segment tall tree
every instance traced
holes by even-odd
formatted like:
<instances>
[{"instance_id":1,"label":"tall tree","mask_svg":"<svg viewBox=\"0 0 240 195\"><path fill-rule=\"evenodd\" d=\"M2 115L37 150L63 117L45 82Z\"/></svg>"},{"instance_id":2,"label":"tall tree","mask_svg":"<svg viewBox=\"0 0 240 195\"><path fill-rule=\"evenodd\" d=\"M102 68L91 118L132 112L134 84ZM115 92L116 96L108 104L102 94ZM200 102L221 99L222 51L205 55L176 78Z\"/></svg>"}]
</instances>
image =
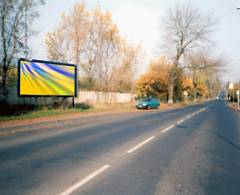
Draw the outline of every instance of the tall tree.
<instances>
[{"instance_id":1,"label":"tall tree","mask_svg":"<svg viewBox=\"0 0 240 195\"><path fill-rule=\"evenodd\" d=\"M49 32L46 37L46 41L48 56L50 60L62 61L66 62L71 61L77 64L81 64L81 55L83 51L86 40L88 35L90 23L90 14L86 9L84 5L80 4L76 4L71 11L71 15L62 14L61 21L57 28L53 32Z\"/></svg>"},{"instance_id":2,"label":"tall tree","mask_svg":"<svg viewBox=\"0 0 240 195\"><path fill-rule=\"evenodd\" d=\"M97 8L93 10L88 11L83 4L76 4L69 15L63 15L62 20L58 28L52 32L48 33L46 40L48 51L48 57L53 60L70 61L77 64L83 77L86 77L88 88L108 91L118 89L112 86L112 81L114 80L115 72L126 64L128 59L129 66L125 66L125 71L127 67L132 68L133 64L135 65L138 60L139 56L138 54L140 50L129 44L121 37L117 26L112 22L111 12L103 12ZM122 77L119 77L125 82L126 78Z\"/></svg>"},{"instance_id":3,"label":"tall tree","mask_svg":"<svg viewBox=\"0 0 240 195\"><path fill-rule=\"evenodd\" d=\"M29 28L33 20L38 16L37 7L45 2L42 0L1 0L0 3L0 52L1 80L2 87L4 92L6 92L6 86L8 77L8 73L13 62L17 58L20 53L26 52L26 38L32 34L30 33L26 33L27 27Z\"/></svg>"},{"instance_id":4,"label":"tall tree","mask_svg":"<svg viewBox=\"0 0 240 195\"><path fill-rule=\"evenodd\" d=\"M120 58L120 63L116 63L119 64L113 68L111 76L111 87L113 91L124 91L133 92L135 82L136 73L138 66L141 62L143 55L140 45L136 46L133 46L128 43L124 40L123 39L119 45L120 55L119 60Z\"/></svg>"},{"instance_id":5,"label":"tall tree","mask_svg":"<svg viewBox=\"0 0 240 195\"><path fill-rule=\"evenodd\" d=\"M216 24L216 19L214 19L212 15L207 15L202 12L197 8L189 6L177 6L173 9L170 9L167 15L163 21L164 29L164 33L165 42L164 47L171 53L171 57L173 62L173 66L170 73L170 79L168 92L169 96L168 102L173 104L174 85L179 73L180 65L180 61L183 55L194 50L196 48L210 41L210 36L213 31Z\"/></svg>"}]
</instances>

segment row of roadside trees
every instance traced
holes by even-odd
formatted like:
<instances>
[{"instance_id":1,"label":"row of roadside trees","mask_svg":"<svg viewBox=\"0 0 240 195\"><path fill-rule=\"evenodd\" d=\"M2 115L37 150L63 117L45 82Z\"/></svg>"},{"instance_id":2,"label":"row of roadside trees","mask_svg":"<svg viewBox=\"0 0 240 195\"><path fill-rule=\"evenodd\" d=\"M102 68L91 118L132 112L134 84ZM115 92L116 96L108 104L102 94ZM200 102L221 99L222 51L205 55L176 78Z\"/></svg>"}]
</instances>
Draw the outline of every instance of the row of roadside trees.
<instances>
[{"instance_id":1,"label":"row of roadside trees","mask_svg":"<svg viewBox=\"0 0 240 195\"><path fill-rule=\"evenodd\" d=\"M199 98L207 98L216 97L219 93L222 87L220 77L223 63L223 59L219 57L209 57L209 54L199 52L188 56L188 65L178 69L177 75L176 75L174 83L173 95L174 101L182 101L186 96L191 99L195 101ZM161 99L166 101L169 100L169 86L171 83L171 72L174 66L166 57L161 57L158 59L150 62L147 72L140 76L140 78L136 81L135 90L136 93L139 97L144 96L149 96L160 97Z\"/></svg>"},{"instance_id":2,"label":"row of roadside trees","mask_svg":"<svg viewBox=\"0 0 240 195\"><path fill-rule=\"evenodd\" d=\"M47 48L48 59L54 61L69 62L77 64L80 76L79 84L81 88L92 90L132 92L137 93L138 96L156 96L160 98L168 100L169 103L173 103L173 100L182 100L184 91L195 99L200 96L203 97L210 97L214 96L219 92L221 85L220 79L221 71L226 63L225 59L220 55L211 55L210 49L205 49L212 46L211 36L216 29L217 21L213 16L202 12L197 8L189 6L177 6L170 9L160 25L164 40L161 44L161 57L154 59L149 63L149 67L147 72L139 76L137 73L140 66L142 66L144 55L140 45L135 45L131 44L125 39L121 35L116 24L112 20L111 13L101 11L98 7L89 11L84 4L78 3L67 13L63 13L61 20L56 29L48 33L45 40ZM15 63L17 58L23 55L27 48L24 41L27 37L31 36L30 25L34 19L38 16L37 7L45 1L25 0L18 1L14 0L10 1L3 0L0 4L1 45L0 49L1 83L2 87L5 88L12 73L12 69L16 69ZM27 24L28 23L28 33L26 33ZM29 17L25 18L27 12Z\"/></svg>"},{"instance_id":3,"label":"row of roadside trees","mask_svg":"<svg viewBox=\"0 0 240 195\"><path fill-rule=\"evenodd\" d=\"M142 58L141 47L129 44L126 40L121 37L116 25L112 21L110 12L102 12L98 9L88 11L83 4L76 4L69 15L63 14L61 23L56 30L48 34L46 40L48 51L48 57L53 60L72 61L78 65L83 74L80 84L89 89L93 89L109 91L133 91L133 87L138 96L157 96L161 98L168 99L168 103L173 103L173 100L182 100L184 90L196 100L198 96L205 97L214 97L219 91L221 86L220 79L220 72L225 64L225 59L221 56L211 55L209 51L202 52L208 47L212 45L211 36L216 29L217 21L211 14L205 14L198 9L190 6L177 6L169 10L162 23L164 35L163 52L164 56L150 62L148 71L136 80L136 71L137 67L141 66Z\"/></svg>"}]
</instances>

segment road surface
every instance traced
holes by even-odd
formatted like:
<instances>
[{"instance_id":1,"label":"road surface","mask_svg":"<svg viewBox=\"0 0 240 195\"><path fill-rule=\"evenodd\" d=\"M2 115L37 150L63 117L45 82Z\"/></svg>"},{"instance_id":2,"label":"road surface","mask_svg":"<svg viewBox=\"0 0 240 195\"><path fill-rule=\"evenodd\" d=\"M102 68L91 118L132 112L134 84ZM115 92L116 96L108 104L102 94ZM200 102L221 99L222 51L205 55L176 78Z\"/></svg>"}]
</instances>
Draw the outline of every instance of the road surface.
<instances>
[{"instance_id":1,"label":"road surface","mask_svg":"<svg viewBox=\"0 0 240 195\"><path fill-rule=\"evenodd\" d=\"M169 195L179 194L186 195L203 195L240 195L240 113L232 110L223 102L212 101L207 103L196 105L174 110L119 114L98 116L94 117L90 116L72 120L51 122L47 124L37 124L26 127L12 127L8 129L1 128L0 131L13 130L22 130L13 134L5 135L0 137L0 195L28 194L59 195L77 194L98 195L150 195L154 194Z\"/></svg>"}]
</instances>

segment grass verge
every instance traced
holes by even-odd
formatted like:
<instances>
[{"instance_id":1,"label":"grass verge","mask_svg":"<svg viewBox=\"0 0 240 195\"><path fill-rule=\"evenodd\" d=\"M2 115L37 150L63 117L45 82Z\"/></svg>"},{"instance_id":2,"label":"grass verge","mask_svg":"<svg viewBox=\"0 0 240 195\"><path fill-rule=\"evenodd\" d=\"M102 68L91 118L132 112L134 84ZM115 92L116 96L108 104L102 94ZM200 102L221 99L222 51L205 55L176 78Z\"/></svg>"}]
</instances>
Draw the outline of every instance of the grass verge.
<instances>
[{"instance_id":1,"label":"grass verge","mask_svg":"<svg viewBox=\"0 0 240 195\"><path fill-rule=\"evenodd\" d=\"M72 113L80 112L84 112L95 111L95 109L91 108L87 110L77 109L79 108L75 108L71 109L64 109L66 110L60 109L43 109L31 111L27 113L19 114L21 115L5 116L0 116L0 121L16 120L23 119L28 119L44 117L58 115Z\"/></svg>"},{"instance_id":2,"label":"grass verge","mask_svg":"<svg viewBox=\"0 0 240 195\"><path fill-rule=\"evenodd\" d=\"M50 120L54 119L59 116L62 116L63 119L65 115L68 119L72 114L79 116L79 115L83 115L86 113L107 113L128 112L143 112L146 110L137 110L134 105L135 104L131 104L127 103L128 104L98 104L93 106L89 106L83 105L85 106L78 106L75 108L66 108L65 110L62 108L53 108L43 107L35 109L29 110L26 112L22 112L20 111L14 114L8 115L0 115L0 123L2 123L18 121L26 119L36 119L40 118L46 120ZM196 104L196 102L179 102L181 103L177 103L170 105L166 103L161 103L160 109L158 110L164 110L180 108L185 106L190 105Z\"/></svg>"}]
</instances>

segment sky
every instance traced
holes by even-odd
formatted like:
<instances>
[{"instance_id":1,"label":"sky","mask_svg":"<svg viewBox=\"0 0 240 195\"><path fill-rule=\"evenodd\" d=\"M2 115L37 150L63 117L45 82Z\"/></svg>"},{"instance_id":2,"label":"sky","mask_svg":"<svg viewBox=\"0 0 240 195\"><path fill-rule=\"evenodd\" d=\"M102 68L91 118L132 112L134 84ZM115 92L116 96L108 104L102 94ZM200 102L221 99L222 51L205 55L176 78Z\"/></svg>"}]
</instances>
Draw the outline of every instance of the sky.
<instances>
[{"instance_id":1,"label":"sky","mask_svg":"<svg viewBox=\"0 0 240 195\"><path fill-rule=\"evenodd\" d=\"M226 71L222 76L224 81L236 82L240 80L240 11L235 8L240 5L240 0L195 0L194 2L189 0L45 0L46 4L39 8L40 16L33 22L33 29L39 32L31 38L29 42L29 46L32 50L32 58L46 60L47 56L45 41L46 34L52 31L56 28L60 21L62 13L70 14L71 9L75 3L85 3L88 9L90 10L97 7L104 11L111 11L113 22L117 24L121 35L130 42L136 44L140 43L146 56L146 59L141 68L145 71L148 61L159 56L161 52L158 48L164 40L162 40L163 30L161 25L161 21L168 11L170 7L177 5L191 5L198 8L205 13L212 13L219 21L218 26L212 37L214 44L212 47L212 52L224 54L228 62Z\"/></svg>"}]
</instances>

